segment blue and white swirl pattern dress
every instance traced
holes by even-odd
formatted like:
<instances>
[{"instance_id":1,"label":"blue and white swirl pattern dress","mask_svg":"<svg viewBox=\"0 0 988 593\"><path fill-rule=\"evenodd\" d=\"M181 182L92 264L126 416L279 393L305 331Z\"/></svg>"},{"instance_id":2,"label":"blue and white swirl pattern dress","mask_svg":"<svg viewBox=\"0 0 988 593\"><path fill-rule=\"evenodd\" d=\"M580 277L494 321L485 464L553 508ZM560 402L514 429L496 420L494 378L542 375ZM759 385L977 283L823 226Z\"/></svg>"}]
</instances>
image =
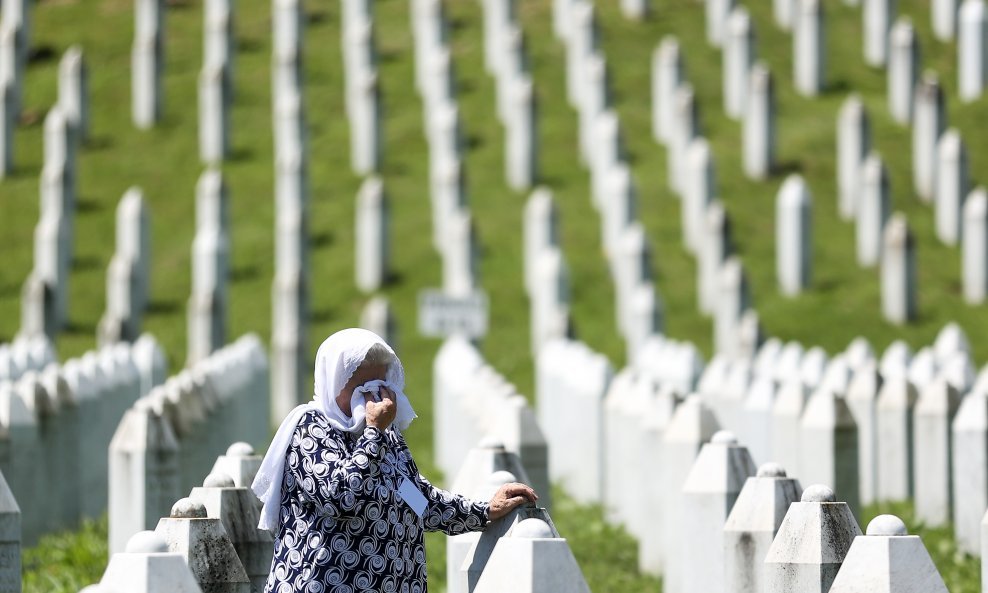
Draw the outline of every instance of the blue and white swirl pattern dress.
<instances>
[{"instance_id":1,"label":"blue and white swirl pattern dress","mask_svg":"<svg viewBox=\"0 0 988 593\"><path fill-rule=\"evenodd\" d=\"M264 591L270 593L427 593L424 531L442 531L451 535L484 529L488 518L488 506L434 487L420 473L400 432L393 427L384 432L368 426L358 438L332 427L320 413L308 412L300 420L288 447L272 566ZM398 489L406 475L429 502L421 519L398 494Z\"/></svg>"}]
</instances>

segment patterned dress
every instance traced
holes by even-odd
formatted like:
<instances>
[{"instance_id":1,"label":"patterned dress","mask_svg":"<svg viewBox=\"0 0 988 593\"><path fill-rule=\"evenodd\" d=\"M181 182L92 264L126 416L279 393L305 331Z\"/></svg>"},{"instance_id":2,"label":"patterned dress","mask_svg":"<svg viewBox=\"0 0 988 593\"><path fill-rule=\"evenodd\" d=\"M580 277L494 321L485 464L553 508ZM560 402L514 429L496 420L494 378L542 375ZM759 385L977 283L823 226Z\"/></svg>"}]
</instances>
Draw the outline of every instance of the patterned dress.
<instances>
[{"instance_id":1,"label":"patterned dress","mask_svg":"<svg viewBox=\"0 0 988 593\"><path fill-rule=\"evenodd\" d=\"M295 429L288 452L281 498L280 523L275 539L273 563L264 591L268 593L427 593L424 531L442 531L450 535L482 530L488 521L488 503L477 503L432 486L420 473L400 432L393 427L384 432L368 426L359 438L332 427L320 413L307 412ZM398 488L406 476L429 501L422 519L398 494Z\"/></svg>"}]
</instances>

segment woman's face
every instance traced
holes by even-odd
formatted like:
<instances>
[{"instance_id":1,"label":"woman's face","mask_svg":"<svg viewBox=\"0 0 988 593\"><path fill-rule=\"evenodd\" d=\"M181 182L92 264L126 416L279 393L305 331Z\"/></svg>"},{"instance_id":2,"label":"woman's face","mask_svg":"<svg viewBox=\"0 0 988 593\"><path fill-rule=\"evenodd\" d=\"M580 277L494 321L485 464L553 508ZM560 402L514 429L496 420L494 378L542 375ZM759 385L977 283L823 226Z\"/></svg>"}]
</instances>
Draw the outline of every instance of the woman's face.
<instances>
[{"instance_id":1,"label":"woman's face","mask_svg":"<svg viewBox=\"0 0 988 593\"><path fill-rule=\"evenodd\" d=\"M353 374L341 392L338 399L341 401L349 403L353 390L365 383L374 380L386 380L387 377L388 365L384 364L371 364L363 363Z\"/></svg>"}]
</instances>

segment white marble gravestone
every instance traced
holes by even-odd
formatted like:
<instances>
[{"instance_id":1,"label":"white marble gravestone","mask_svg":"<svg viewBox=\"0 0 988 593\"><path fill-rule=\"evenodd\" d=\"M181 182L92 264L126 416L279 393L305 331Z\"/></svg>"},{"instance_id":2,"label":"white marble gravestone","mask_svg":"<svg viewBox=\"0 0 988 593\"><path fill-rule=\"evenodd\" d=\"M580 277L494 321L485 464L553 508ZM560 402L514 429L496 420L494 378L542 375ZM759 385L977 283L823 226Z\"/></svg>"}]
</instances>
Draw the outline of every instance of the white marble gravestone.
<instances>
[{"instance_id":1,"label":"white marble gravestone","mask_svg":"<svg viewBox=\"0 0 988 593\"><path fill-rule=\"evenodd\" d=\"M718 280L720 269L730 253L731 246L730 229L730 221L722 202L715 200L707 208L702 221L700 248L698 255L697 276L697 293L698 307L701 312L709 315L715 313L719 297Z\"/></svg>"},{"instance_id":2,"label":"white marble gravestone","mask_svg":"<svg viewBox=\"0 0 988 593\"><path fill-rule=\"evenodd\" d=\"M913 419L914 410L918 395L916 389L906 378L899 377L890 379L884 382L878 394L876 405L876 413L878 476L876 493L878 502L899 501L910 499L913 494L914 451L916 446Z\"/></svg>"},{"instance_id":3,"label":"white marble gravestone","mask_svg":"<svg viewBox=\"0 0 988 593\"><path fill-rule=\"evenodd\" d=\"M863 16L863 44L865 63L873 67L882 67L886 65L889 51L889 33L896 18L897 6L897 0L863 0L862 12Z\"/></svg>"},{"instance_id":4,"label":"white marble gravestone","mask_svg":"<svg viewBox=\"0 0 988 593\"><path fill-rule=\"evenodd\" d=\"M861 591L880 593L891 593L895 591L922 591L932 593L947 593L947 589L920 537L908 534L904 523L897 517L890 515L879 515L868 524L866 534L855 537L830 588L830 593L849 593Z\"/></svg>"},{"instance_id":5,"label":"white marble gravestone","mask_svg":"<svg viewBox=\"0 0 988 593\"><path fill-rule=\"evenodd\" d=\"M855 537L861 533L850 508L843 502L838 502L832 489L822 485L813 485L804 490L800 501L790 506L765 559L765 586L762 590L768 593L783 593L797 591L808 593L827 593L836 576Z\"/></svg>"},{"instance_id":6,"label":"white marble gravestone","mask_svg":"<svg viewBox=\"0 0 988 593\"><path fill-rule=\"evenodd\" d=\"M766 565L764 560L791 504L800 501L802 490L798 480L787 477L786 471L777 463L766 463L759 466L756 476L747 479L736 500L723 528L724 548L725 590L737 593L761 593L766 580Z\"/></svg>"},{"instance_id":7,"label":"white marble gravestone","mask_svg":"<svg viewBox=\"0 0 988 593\"><path fill-rule=\"evenodd\" d=\"M862 505L870 505L877 500L878 461L877 454L878 441L877 430L877 399L884 378L874 361L861 366L852 377L845 399L856 424L858 432L858 443L859 489ZM896 375L889 375L888 380L896 379Z\"/></svg>"},{"instance_id":8,"label":"white marble gravestone","mask_svg":"<svg viewBox=\"0 0 988 593\"><path fill-rule=\"evenodd\" d=\"M933 382L921 391L913 413L914 441L914 463L913 488L916 517L929 526L945 525L950 521L954 494L951 470L953 455L951 425L960 405L961 397L957 390L945 380L941 379Z\"/></svg>"},{"instance_id":9,"label":"white marble gravestone","mask_svg":"<svg viewBox=\"0 0 988 593\"><path fill-rule=\"evenodd\" d=\"M765 180L771 173L775 165L776 143L776 111L775 88L771 72L763 62L757 62L751 67L748 88L748 97L742 123L744 172L750 179Z\"/></svg>"},{"instance_id":10,"label":"white marble gravestone","mask_svg":"<svg viewBox=\"0 0 988 593\"><path fill-rule=\"evenodd\" d=\"M154 531L167 542L169 552L181 555L204 590L220 593L251 593L250 582L236 551L220 519L208 517L205 505L197 500L182 498L173 505L170 516L161 518Z\"/></svg>"},{"instance_id":11,"label":"white marble gravestone","mask_svg":"<svg viewBox=\"0 0 988 593\"><path fill-rule=\"evenodd\" d=\"M747 449L739 443L730 431L721 431L712 436L710 443L704 444L684 482L682 490L681 533L682 591L724 591L725 575L724 570L708 570L712 566L722 567L725 563L724 525L746 480L757 472L756 467Z\"/></svg>"},{"instance_id":12,"label":"white marble gravestone","mask_svg":"<svg viewBox=\"0 0 988 593\"><path fill-rule=\"evenodd\" d=\"M988 295L988 194L984 187L978 186L966 198L963 211L962 256L962 287L965 301L970 304L982 304Z\"/></svg>"},{"instance_id":13,"label":"white marble gravestone","mask_svg":"<svg viewBox=\"0 0 988 593\"><path fill-rule=\"evenodd\" d=\"M668 144L672 138L672 131L675 125L675 99L676 91L685 80L685 70L682 54L678 40L672 36L665 36L652 54L652 108L653 136L659 143Z\"/></svg>"},{"instance_id":14,"label":"white marble gravestone","mask_svg":"<svg viewBox=\"0 0 988 593\"><path fill-rule=\"evenodd\" d=\"M803 96L814 97L822 93L826 84L826 39L824 3L820 0L795 0L793 19L793 61L794 71L793 78L797 92Z\"/></svg>"},{"instance_id":15,"label":"white marble gravestone","mask_svg":"<svg viewBox=\"0 0 988 593\"><path fill-rule=\"evenodd\" d=\"M952 449L953 453L951 471L954 492L952 517L958 549L970 554L979 554L981 544L980 521L988 504L988 395L974 391L963 398L951 426Z\"/></svg>"},{"instance_id":16,"label":"white marble gravestone","mask_svg":"<svg viewBox=\"0 0 988 593\"><path fill-rule=\"evenodd\" d=\"M917 294L915 240L904 215L896 212L886 224L883 235L883 246L881 260L881 293L882 311L885 319L895 324L905 324L916 316L916 292Z\"/></svg>"},{"instance_id":17,"label":"white marble gravestone","mask_svg":"<svg viewBox=\"0 0 988 593\"><path fill-rule=\"evenodd\" d=\"M958 95L962 102L971 102L979 98L988 82L988 8L983 0L962 0L958 17L957 63L958 77Z\"/></svg>"},{"instance_id":18,"label":"white marble gravestone","mask_svg":"<svg viewBox=\"0 0 988 593\"><path fill-rule=\"evenodd\" d=\"M794 174L786 179L777 195L776 202L776 265L777 279L782 293L787 296L794 296L808 288L811 280L812 252L812 196L803 178Z\"/></svg>"},{"instance_id":19,"label":"white marble gravestone","mask_svg":"<svg viewBox=\"0 0 988 593\"><path fill-rule=\"evenodd\" d=\"M875 267L881 260L884 228L891 214L891 195L889 174L884 162L879 154L872 152L861 167L860 180L857 186L858 195L855 219L856 252L858 264L863 267Z\"/></svg>"},{"instance_id":20,"label":"white marble gravestone","mask_svg":"<svg viewBox=\"0 0 988 593\"><path fill-rule=\"evenodd\" d=\"M725 113L734 120L741 119L747 111L749 91L750 72L756 58L756 36L753 22L747 10L741 5L732 10L725 24L723 34L723 92Z\"/></svg>"},{"instance_id":21,"label":"white marble gravestone","mask_svg":"<svg viewBox=\"0 0 988 593\"><path fill-rule=\"evenodd\" d=\"M932 0L930 4L931 10L931 23L933 32L936 38L941 41L951 41L956 34L958 22L958 12L961 4L961 0Z\"/></svg>"},{"instance_id":22,"label":"white marble gravestone","mask_svg":"<svg viewBox=\"0 0 988 593\"><path fill-rule=\"evenodd\" d=\"M937 154L938 158L934 205L936 235L941 242L951 246L957 245L961 239L963 203L969 191L969 178L967 150L959 131L951 127L939 139Z\"/></svg>"},{"instance_id":23,"label":"white marble gravestone","mask_svg":"<svg viewBox=\"0 0 988 593\"><path fill-rule=\"evenodd\" d=\"M163 537L152 531L140 531L127 542L125 551L112 554L99 586L95 593L114 593L118 591L126 591L136 593L203 593L201 588L185 559L181 554L169 551L168 544Z\"/></svg>"},{"instance_id":24,"label":"white marble gravestone","mask_svg":"<svg viewBox=\"0 0 988 593\"><path fill-rule=\"evenodd\" d=\"M871 128L869 115L859 95L853 93L843 103L838 116L837 125L837 171L839 195L838 202L838 211L843 219L850 220L856 217L858 213L859 192L861 188L861 167L871 149Z\"/></svg>"},{"instance_id":25,"label":"white marble gravestone","mask_svg":"<svg viewBox=\"0 0 988 593\"><path fill-rule=\"evenodd\" d=\"M356 285L366 294L380 289L387 280L389 272L390 249L389 224L389 207L382 180L377 176L367 178L361 186L357 199L356 238L357 242L356 257Z\"/></svg>"},{"instance_id":26,"label":"white marble gravestone","mask_svg":"<svg viewBox=\"0 0 988 593\"><path fill-rule=\"evenodd\" d=\"M799 447L801 479L814 483L827 485L840 495L853 512L857 513L860 507L859 487L858 450L859 444L857 426L845 400L826 390L819 390L808 399L801 421L801 431Z\"/></svg>"},{"instance_id":27,"label":"white marble gravestone","mask_svg":"<svg viewBox=\"0 0 988 593\"><path fill-rule=\"evenodd\" d=\"M919 41L911 21L908 17L900 17L893 26L889 35L889 46L887 92L889 111L894 121L903 125L910 125L913 116L915 95L914 90L918 80L921 59Z\"/></svg>"},{"instance_id":28,"label":"white marble gravestone","mask_svg":"<svg viewBox=\"0 0 988 593\"><path fill-rule=\"evenodd\" d=\"M926 71L916 85L915 90L912 144L912 165L914 189L919 197L926 202L932 202L935 193L937 172L937 151L939 140L947 125L946 100L935 71Z\"/></svg>"}]
</instances>

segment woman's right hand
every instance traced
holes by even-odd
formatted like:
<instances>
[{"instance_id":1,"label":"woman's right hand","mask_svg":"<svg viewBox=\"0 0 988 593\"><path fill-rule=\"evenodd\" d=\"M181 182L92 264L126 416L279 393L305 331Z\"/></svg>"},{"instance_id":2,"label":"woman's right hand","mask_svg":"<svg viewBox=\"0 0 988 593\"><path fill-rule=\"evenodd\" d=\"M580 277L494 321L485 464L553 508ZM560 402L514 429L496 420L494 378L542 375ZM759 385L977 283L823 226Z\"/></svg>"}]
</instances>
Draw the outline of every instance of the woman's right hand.
<instances>
[{"instance_id":1,"label":"woman's right hand","mask_svg":"<svg viewBox=\"0 0 988 593\"><path fill-rule=\"evenodd\" d=\"M397 409L397 404L395 395L389 389L382 387L380 391L382 397L381 401L377 402L368 399L365 406L366 422L368 426L374 427L383 432L390 426L396 417Z\"/></svg>"}]
</instances>

